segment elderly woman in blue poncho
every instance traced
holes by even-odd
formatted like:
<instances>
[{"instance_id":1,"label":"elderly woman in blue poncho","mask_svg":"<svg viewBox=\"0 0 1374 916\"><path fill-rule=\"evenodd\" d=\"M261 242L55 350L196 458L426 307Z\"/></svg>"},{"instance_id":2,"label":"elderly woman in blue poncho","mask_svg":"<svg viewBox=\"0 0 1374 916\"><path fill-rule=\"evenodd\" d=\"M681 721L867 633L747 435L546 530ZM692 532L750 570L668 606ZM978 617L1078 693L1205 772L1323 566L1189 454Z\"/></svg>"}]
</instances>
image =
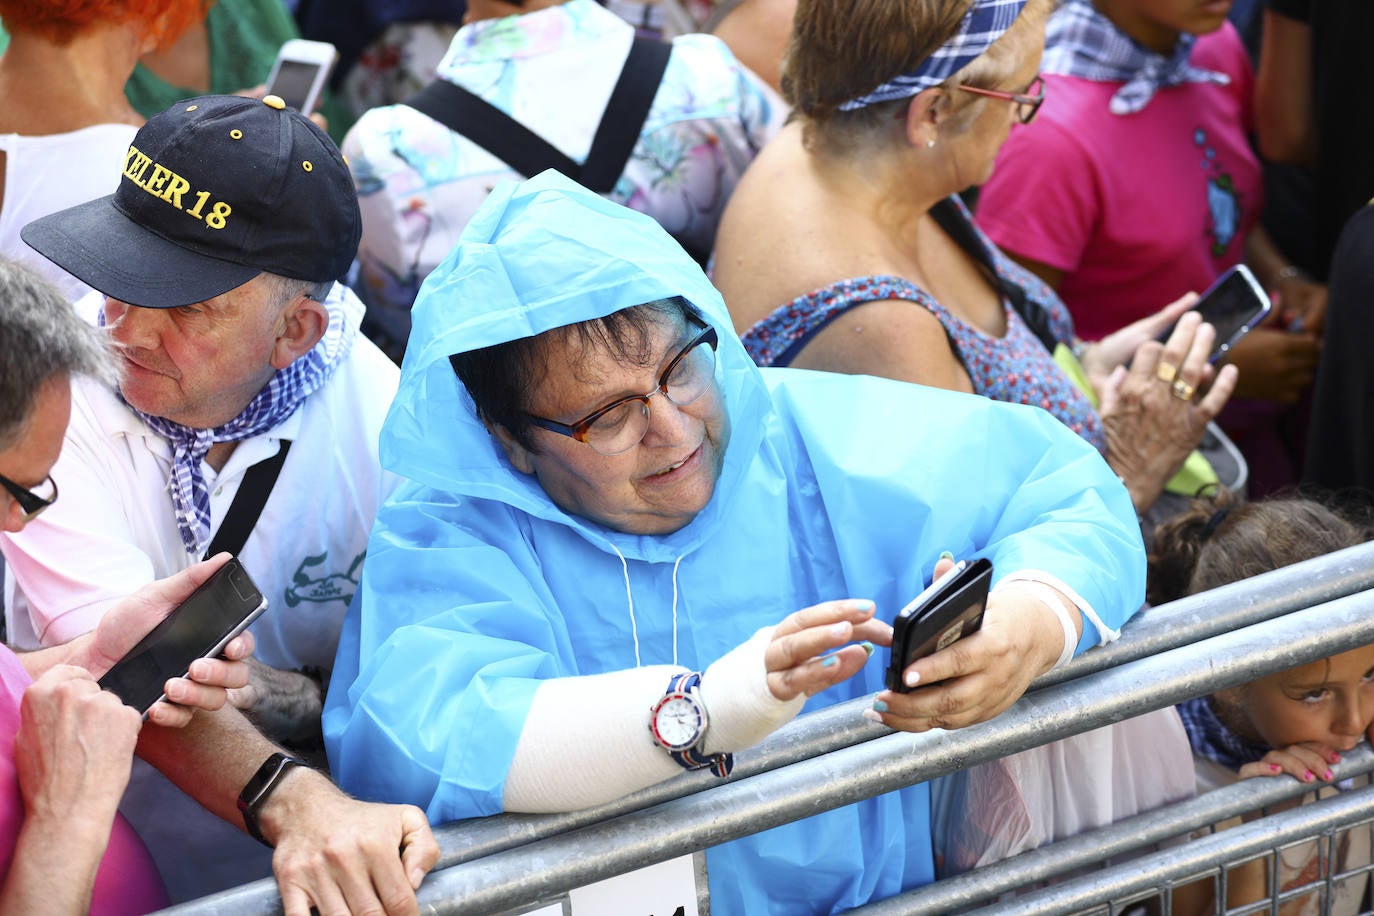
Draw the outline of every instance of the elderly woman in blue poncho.
<instances>
[{"instance_id":1,"label":"elderly woman in blue poncho","mask_svg":"<svg viewBox=\"0 0 1374 916\"><path fill-rule=\"evenodd\" d=\"M1144 556L1130 498L1096 451L1044 411L881 379L755 368L733 334L724 303L695 264L654 222L549 174L497 189L420 293L401 386L381 438L382 463L408 480L378 514L361 587L347 617L325 716L326 741L335 778L358 796L416 802L437 822L505 811L559 811L602 803L700 765L726 772L730 754L749 748L802 710L871 695L870 717L907 731L963 726L993 717L1020 696L1031 679L1082 649L1112 639L1143 598ZM707 854L711 906L719 914L836 912L932 880L928 788L919 785L713 848ZM929 581L943 551L992 559L997 574L982 631L908 669L918 689L902 695L883 690L883 668L860 641L887 644L892 615ZM662 746L674 723L650 710L673 689L706 711L706 728Z\"/></svg>"}]
</instances>

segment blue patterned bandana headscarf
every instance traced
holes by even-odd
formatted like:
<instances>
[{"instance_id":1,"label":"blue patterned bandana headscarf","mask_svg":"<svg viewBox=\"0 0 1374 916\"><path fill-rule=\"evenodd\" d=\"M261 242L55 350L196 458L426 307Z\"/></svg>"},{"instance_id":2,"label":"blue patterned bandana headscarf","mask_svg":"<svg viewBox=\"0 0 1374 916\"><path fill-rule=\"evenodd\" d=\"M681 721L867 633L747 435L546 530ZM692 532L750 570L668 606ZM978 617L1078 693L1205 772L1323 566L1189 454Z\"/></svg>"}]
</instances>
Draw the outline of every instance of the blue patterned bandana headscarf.
<instances>
[{"instance_id":1,"label":"blue patterned bandana headscarf","mask_svg":"<svg viewBox=\"0 0 1374 916\"><path fill-rule=\"evenodd\" d=\"M1216 716L1209 695L1184 701L1176 706L1194 753L1237 772L1245 764L1260 760L1271 749L1265 746L1252 743L1236 735Z\"/></svg>"},{"instance_id":2,"label":"blue patterned bandana headscarf","mask_svg":"<svg viewBox=\"0 0 1374 916\"><path fill-rule=\"evenodd\" d=\"M329 312L329 325L323 337L312 350L284 369L277 371L240 414L222 426L210 429L192 428L131 408L153 431L167 440L172 447L174 466L168 484L182 541L188 553L198 557L209 542L211 521L209 490L201 465L211 446L219 442L240 441L268 432L289 418L304 400L326 382L348 353L358 333L356 322L349 320L336 296L331 293L326 304ZM105 324L102 310L100 324Z\"/></svg>"},{"instance_id":3,"label":"blue patterned bandana headscarf","mask_svg":"<svg viewBox=\"0 0 1374 916\"><path fill-rule=\"evenodd\" d=\"M1167 56L1149 51L1136 43L1093 7L1091 0L1066 0L1052 15L1047 26L1046 48L1041 67L1041 72L1072 76L1096 82L1121 82L1125 83L1112 97L1108 108L1115 115L1133 114L1143 109L1159 89L1188 82L1208 82L1224 85L1230 82L1229 75L1192 66L1189 59L1197 37L1186 33L1181 35L1172 53Z\"/></svg>"},{"instance_id":4,"label":"blue patterned bandana headscarf","mask_svg":"<svg viewBox=\"0 0 1374 916\"><path fill-rule=\"evenodd\" d=\"M878 103L911 97L928 88L939 85L980 56L1007 31L1025 5L1026 0L976 0L961 21L957 34L919 64L915 71L894 77L864 96L841 104L838 108L845 111L856 110Z\"/></svg>"}]
</instances>

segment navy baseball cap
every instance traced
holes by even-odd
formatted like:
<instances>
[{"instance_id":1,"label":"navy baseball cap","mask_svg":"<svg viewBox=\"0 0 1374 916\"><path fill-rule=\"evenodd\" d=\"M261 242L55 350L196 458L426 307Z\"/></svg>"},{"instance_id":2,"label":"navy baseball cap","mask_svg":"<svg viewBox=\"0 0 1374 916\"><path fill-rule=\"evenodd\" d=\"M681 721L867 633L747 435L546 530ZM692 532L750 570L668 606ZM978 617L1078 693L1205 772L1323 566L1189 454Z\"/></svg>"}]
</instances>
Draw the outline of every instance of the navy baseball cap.
<instances>
[{"instance_id":1,"label":"navy baseball cap","mask_svg":"<svg viewBox=\"0 0 1374 916\"><path fill-rule=\"evenodd\" d=\"M361 219L354 184L342 155L327 134L306 117L286 107L279 97L208 96L180 101L150 119L133 137L116 193L35 220L24 227L20 237L34 249L96 290L131 305L167 309L207 300L241 286L262 271L309 282L334 281L346 273L356 253L361 233Z\"/></svg>"}]
</instances>

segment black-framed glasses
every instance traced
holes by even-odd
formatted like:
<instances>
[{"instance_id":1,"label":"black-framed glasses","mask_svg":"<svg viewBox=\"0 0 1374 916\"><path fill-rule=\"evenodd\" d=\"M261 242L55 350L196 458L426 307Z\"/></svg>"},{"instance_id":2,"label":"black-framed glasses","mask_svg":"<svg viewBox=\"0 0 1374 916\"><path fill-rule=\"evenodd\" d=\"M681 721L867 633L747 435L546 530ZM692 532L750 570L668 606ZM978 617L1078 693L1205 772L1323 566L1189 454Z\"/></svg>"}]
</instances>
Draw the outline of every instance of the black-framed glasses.
<instances>
[{"instance_id":1,"label":"black-framed glasses","mask_svg":"<svg viewBox=\"0 0 1374 916\"><path fill-rule=\"evenodd\" d=\"M714 328L708 326L682 349L666 367L654 389L642 395L634 395L621 398L594 411L579 421L570 425L527 414L532 425L584 442L601 455L612 456L628 451L642 440L648 429L650 413L649 401L656 394L661 394L677 407L686 406L701 397L710 387L714 378L715 358L718 336Z\"/></svg>"},{"instance_id":2,"label":"black-framed glasses","mask_svg":"<svg viewBox=\"0 0 1374 916\"><path fill-rule=\"evenodd\" d=\"M972 93L1011 102L1017 106L1017 117L1022 124L1029 124L1034 119L1046 97L1046 83L1038 74L1031 82L1024 94L960 85L959 89Z\"/></svg>"},{"instance_id":3,"label":"black-framed glasses","mask_svg":"<svg viewBox=\"0 0 1374 916\"><path fill-rule=\"evenodd\" d=\"M23 521L28 522L52 505L58 497L57 485L50 475L34 491L21 486L0 474L0 484L17 502L24 514Z\"/></svg>"}]
</instances>

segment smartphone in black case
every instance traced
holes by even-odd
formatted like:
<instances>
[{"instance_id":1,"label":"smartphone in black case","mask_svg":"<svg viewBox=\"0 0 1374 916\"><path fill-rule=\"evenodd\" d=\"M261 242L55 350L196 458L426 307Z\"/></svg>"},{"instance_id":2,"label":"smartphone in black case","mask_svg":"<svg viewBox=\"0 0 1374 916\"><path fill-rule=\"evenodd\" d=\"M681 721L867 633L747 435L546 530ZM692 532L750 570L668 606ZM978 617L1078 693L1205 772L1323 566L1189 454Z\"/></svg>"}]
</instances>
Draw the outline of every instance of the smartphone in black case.
<instances>
[{"instance_id":1,"label":"smartphone in black case","mask_svg":"<svg viewBox=\"0 0 1374 916\"><path fill-rule=\"evenodd\" d=\"M937 579L898 613L893 624L894 631L890 662L886 675L887 689L904 693L913 690L902 681L906 667L918 659L934 653L980 629L988 597L993 566L989 560L980 558L972 561L960 561L943 576Z\"/></svg>"},{"instance_id":2,"label":"smartphone in black case","mask_svg":"<svg viewBox=\"0 0 1374 916\"><path fill-rule=\"evenodd\" d=\"M146 717L149 709L164 697L164 685L168 678L186 676L191 663L199 658L218 656L233 638L247 628L267 607L266 600L236 557L232 558L157 625L98 681L100 686L115 693L124 703L136 709Z\"/></svg>"}]
</instances>

